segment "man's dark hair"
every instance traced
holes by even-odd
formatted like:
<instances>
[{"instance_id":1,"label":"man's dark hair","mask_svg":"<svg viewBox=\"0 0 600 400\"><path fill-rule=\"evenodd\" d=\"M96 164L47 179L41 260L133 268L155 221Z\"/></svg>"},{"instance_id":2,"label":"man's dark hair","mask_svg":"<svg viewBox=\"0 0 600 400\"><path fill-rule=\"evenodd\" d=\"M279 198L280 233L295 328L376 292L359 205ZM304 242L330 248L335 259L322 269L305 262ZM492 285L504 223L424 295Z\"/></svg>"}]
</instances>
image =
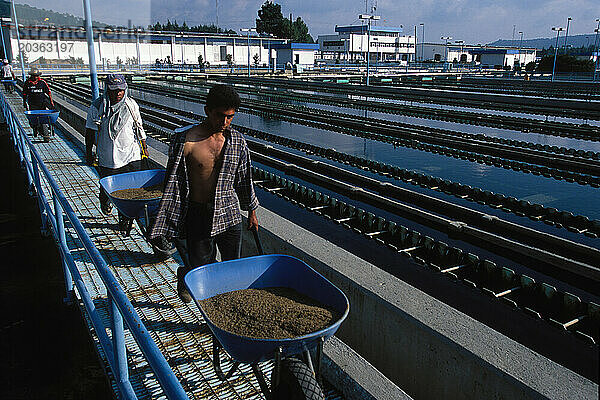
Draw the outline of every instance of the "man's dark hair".
<instances>
[{"instance_id":1,"label":"man's dark hair","mask_svg":"<svg viewBox=\"0 0 600 400\"><path fill-rule=\"evenodd\" d=\"M218 108L224 108L228 109L232 108L237 111L240 106L241 102L240 98L238 94L233 87L228 85L222 84L217 84L212 87L209 92L206 99L206 107L210 110Z\"/></svg>"}]
</instances>

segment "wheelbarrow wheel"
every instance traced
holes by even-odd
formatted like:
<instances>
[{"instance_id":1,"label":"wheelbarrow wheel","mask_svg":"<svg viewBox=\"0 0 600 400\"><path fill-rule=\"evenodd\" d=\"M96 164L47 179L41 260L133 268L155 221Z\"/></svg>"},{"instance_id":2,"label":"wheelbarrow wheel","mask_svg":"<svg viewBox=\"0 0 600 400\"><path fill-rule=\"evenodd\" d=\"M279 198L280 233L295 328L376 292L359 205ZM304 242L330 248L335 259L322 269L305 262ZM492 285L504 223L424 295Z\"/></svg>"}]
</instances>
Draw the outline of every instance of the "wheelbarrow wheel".
<instances>
[{"instance_id":1,"label":"wheelbarrow wheel","mask_svg":"<svg viewBox=\"0 0 600 400\"><path fill-rule=\"evenodd\" d=\"M287 358L282 361L279 378L279 385L273 388L271 393L270 400L324 400L324 396L323 392L309 367L299 359L293 358Z\"/></svg>"}]
</instances>

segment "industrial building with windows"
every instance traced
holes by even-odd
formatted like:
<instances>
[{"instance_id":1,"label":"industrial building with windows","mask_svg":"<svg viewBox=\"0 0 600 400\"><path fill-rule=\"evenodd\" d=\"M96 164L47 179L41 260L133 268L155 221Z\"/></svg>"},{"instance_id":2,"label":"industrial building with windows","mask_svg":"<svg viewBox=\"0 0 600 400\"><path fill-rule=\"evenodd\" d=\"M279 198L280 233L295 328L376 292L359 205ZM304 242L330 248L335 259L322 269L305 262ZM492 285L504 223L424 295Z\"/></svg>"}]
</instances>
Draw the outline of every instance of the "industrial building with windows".
<instances>
[{"instance_id":1,"label":"industrial building with windows","mask_svg":"<svg viewBox=\"0 0 600 400\"><path fill-rule=\"evenodd\" d=\"M421 62L445 62L465 64L471 63L476 65L502 68L506 67L523 66L536 61L536 48L503 47L474 45L469 45L462 43L419 43L417 46L417 60Z\"/></svg>"},{"instance_id":2,"label":"industrial building with windows","mask_svg":"<svg viewBox=\"0 0 600 400\"><path fill-rule=\"evenodd\" d=\"M368 53L370 62L399 62L403 64L415 61L415 51L416 37L403 35L403 28L384 27L363 25L352 25L350 26L335 26L336 35L319 35L318 41L321 59L326 60L337 60L351 62L358 62L365 61Z\"/></svg>"},{"instance_id":3,"label":"industrial building with windows","mask_svg":"<svg viewBox=\"0 0 600 400\"><path fill-rule=\"evenodd\" d=\"M113 30L105 28L94 30L94 43L98 64L106 65L129 64L153 64L157 62L179 64L197 64L199 56L210 65L227 65L229 57L234 65L247 65L249 58L251 63L264 66L273 64L276 58L275 45L287 43L289 40L266 37L249 37L238 35L195 33L179 33L121 29ZM19 31L21 44L25 59L28 63L49 62L56 60L66 62L80 59L87 64L88 60L88 49L85 31L80 27L59 27L40 26L36 27L21 27ZM13 24L4 21L2 25L5 42L9 47L6 52L9 59L16 59L18 44Z\"/></svg>"}]
</instances>

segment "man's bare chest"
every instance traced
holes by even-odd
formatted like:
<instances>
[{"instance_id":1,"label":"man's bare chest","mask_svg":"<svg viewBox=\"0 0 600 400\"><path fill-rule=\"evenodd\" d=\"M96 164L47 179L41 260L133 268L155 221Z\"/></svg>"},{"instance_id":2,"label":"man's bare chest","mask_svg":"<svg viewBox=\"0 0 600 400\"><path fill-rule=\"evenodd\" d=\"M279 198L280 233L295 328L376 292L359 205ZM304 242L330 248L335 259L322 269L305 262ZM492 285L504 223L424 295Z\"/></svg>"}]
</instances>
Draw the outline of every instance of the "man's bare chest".
<instances>
[{"instance_id":1,"label":"man's bare chest","mask_svg":"<svg viewBox=\"0 0 600 400\"><path fill-rule=\"evenodd\" d=\"M219 140L208 139L201 141L196 141L186 142L184 146L184 157L188 166L194 169L212 169L222 162L224 149L224 140Z\"/></svg>"}]
</instances>

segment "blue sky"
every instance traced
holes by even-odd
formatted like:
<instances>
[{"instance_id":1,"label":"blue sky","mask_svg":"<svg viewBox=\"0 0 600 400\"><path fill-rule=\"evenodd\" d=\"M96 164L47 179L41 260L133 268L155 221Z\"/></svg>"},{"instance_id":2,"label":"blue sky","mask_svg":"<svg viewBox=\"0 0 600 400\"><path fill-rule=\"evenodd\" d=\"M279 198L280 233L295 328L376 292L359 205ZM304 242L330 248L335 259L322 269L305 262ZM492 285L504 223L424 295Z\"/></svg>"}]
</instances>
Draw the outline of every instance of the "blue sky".
<instances>
[{"instance_id":1,"label":"blue sky","mask_svg":"<svg viewBox=\"0 0 600 400\"><path fill-rule=\"evenodd\" d=\"M419 2L402 0L377 0L376 14L382 17L379 25L396 27L402 25L407 33L413 34L415 25L425 23L425 37L427 41L439 41L440 36L450 36L457 40L464 40L468 43L488 43L500 38L511 39L514 25L516 32L524 31L524 38L553 37L552 26L566 27L567 16L572 18L568 34L590 34L596 27L595 19L600 17L600 0L495 0L423 0ZM167 18L181 22L185 21L190 25L215 23L215 0L91 0L93 18L102 22L125 25L130 18L134 25L145 26L158 19L165 23ZM306 22L313 37L322 34L333 34L335 25L359 24L358 13L365 13L365 0L281 0L282 12L287 17L292 12L294 20L298 15ZM217 0L219 4L219 26L237 30L253 26L263 0ZM22 3L41 8L83 16L82 0L29 0ZM374 5L374 0L367 0L369 9ZM423 29L419 26L418 35L420 41Z\"/></svg>"}]
</instances>

